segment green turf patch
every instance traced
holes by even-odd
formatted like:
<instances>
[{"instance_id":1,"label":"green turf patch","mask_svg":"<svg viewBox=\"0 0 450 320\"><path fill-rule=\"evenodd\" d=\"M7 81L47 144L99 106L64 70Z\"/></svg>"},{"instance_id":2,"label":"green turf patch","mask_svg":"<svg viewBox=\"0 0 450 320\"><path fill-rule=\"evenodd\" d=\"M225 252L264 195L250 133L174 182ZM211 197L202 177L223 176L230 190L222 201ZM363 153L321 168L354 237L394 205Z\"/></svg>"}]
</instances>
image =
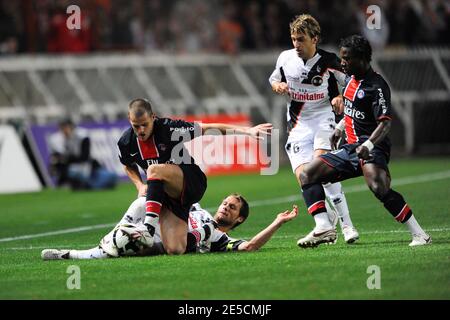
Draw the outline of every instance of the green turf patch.
<instances>
[{"instance_id":1,"label":"green turf patch","mask_svg":"<svg viewBox=\"0 0 450 320\"><path fill-rule=\"evenodd\" d=\"M72 192L65 190L47 190L36 194L0 195L0 239L58 231L94 225L94 229L12 241L0 241L0 299L290 299L450 299L450 221L449 216L450 178L403 183L393 188L403 194L421 224L433 236L433 245L415 248L408 247L410 236L405 227L397 223L369 191L357 188L364 183L360 178L345 182L347 197L353 220L362 238L354 245L345 245L340 235L336 245L322 246L315 249L299 249L295 244L297 239L311 230L314 221L306 214L295 179L289 168L283 167L276 176L245 175L210 178L202 206L214 208L228 193L239 191L254 204L247 222L233 232L232 236L248 239L270 223L277 213L289 208L295 203L300 206L300 216L295 220L286 224L260 251L252 253L198 254L171 257L167 256L80 261L41 261L40 250L48 247L84 249L97 245L99 240L110 228L102 225L117 222L136 195L135 187L125 183L114 191L98 192ZM393 181L408 177L414 177L450 171L450 159L416 159L395 161L391 165ZM73 265L79 266L81 274L81 289L68 290L67 284L70 274L66 270ZM368 273L369 266L378 266L381 273L380 289L368 289L367 282L372 273ZM298 201L281 201L285 197L298 194ZM261 204L261 200L274 200Z\"/></svg>"}]
</instances>

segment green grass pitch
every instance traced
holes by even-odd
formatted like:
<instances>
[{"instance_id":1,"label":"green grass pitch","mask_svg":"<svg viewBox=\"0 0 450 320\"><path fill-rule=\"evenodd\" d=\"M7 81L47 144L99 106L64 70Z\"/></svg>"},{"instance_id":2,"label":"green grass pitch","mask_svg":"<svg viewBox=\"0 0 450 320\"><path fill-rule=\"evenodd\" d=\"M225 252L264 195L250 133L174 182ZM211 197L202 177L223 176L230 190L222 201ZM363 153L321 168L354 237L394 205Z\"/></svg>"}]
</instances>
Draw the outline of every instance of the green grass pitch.
<instances>
[{"instance_id":1,"label":"green grass pitch","mask_svg":"<svg viewBox=\"0 0 450 320\"><path fill-rule=\"evenodd\" d=\"M231 236L248 239L271 222L277 213L289 208L296 202L300 208L299 218L283 226L263 248L253 253L227 253L96 260L42 261L39 254L43 248L91 248L111 227L98 225L116 223L136 195L133 185L125 184L113 191L97 192L72 192L65 190L47 190L36 194L0 195L0 299L288 299L450 299L450 158L398 160L392 162L391 169L395 189L403 194L421 224L433 236L433 244L429 246L409 248L410 236L405 226L398 224L366 188L359 187L365 183L360 178L344 182L352 218L360 233L359 243L352 245L344 244L341 234L336 245L322 246L315 249L299 249L295 241L313 228L313 219L307 215L296 181L289 168L284 166L276 176L246 175L209 178L207 191L202 202L204 208L214 208L230 192L240 192L253 204L248 221L233 232ZM81 289L69 290L66 285L69 275L66 270L72 265L79 266L81 274ZM380 289L368 289L367 282L371 274L366 271L373 265L380 267ZM73 232L42 236L43 233L74 228ZM24 235L41 235L10 241L4 239ZM285 198L296 194L298 198L295 202ZM75 228L97 226L93 229L81 230Z\"/></svg>"}]
</instances>

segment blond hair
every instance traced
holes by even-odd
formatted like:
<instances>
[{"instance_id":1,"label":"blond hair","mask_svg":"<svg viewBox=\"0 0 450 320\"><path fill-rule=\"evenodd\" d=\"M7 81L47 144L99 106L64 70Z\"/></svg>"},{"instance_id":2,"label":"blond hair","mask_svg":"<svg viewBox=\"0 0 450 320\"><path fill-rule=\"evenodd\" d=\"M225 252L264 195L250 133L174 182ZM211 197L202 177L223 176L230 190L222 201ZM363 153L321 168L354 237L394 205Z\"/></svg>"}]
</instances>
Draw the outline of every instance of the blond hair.
<instances>
[{"instance_id":1,"label":"blond hair","mask_svg":"<svg viewBox=\"0 0 450 320\"><path fill-rule=\"evenodd\" d=\"M319 40L320 38L321 30L320 26L318 22L315 18L308 14L303 14L296 16L292 22L290 24L290 30L291 34L300 33L306 34L310 36L309 37L313 38L317 36Z\"/></svg>"}]
</instances>

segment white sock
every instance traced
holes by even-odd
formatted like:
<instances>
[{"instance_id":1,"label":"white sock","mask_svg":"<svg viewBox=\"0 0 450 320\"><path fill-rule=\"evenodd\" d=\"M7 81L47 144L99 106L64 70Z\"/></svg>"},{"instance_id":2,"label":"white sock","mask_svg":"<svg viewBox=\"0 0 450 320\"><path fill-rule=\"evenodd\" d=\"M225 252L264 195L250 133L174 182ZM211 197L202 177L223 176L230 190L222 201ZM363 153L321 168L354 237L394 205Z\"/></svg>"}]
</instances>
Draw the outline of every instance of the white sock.
<instances>
[{"instance_id":1,"label":"white sock","mask_svg":"<svg viewBox=\"0 0 450 320\"><path fill-rule=\"evenodd\" d=\"M327 230L332 228L332 226L329 220L328 216L326 212L321 212L323 213L319 213L313 216L316 224L315 230Z\"/></svg>"},{"instance_id":2,"label":"white sock","mask_svg":"<svg viewBox=\"0 0 450 320\"><path fill-rule=\"evenodd\" d=\"M343 192L342 193L342 188L341 183L338 182L333 184L329 183L323 185L325 193L330 202L334 208L338 215L341 226L346 225L353 227L353 224L350 217L347 203L346 198Z\"/></svg>"},{"instance_id":3,"label":"white sock","mask_svg":"<svg viewBox=\"0 0 450 320\"><path fill-rule=\"evenodd\" d=\"M411 217L405 223L412 235L422 235L426 236L427 235L423 229L420 226L414 216L415 215L411 215Z\"/></svg>"},{"instance_id":4,"label":"white sock","mask_svg":"<svg viewBox=\"0 0 450 320\"><path fill-rule=\"evenodd\" d=\"M101 259L108 258L108 255L99 247L95 247L95 248L84 250L70 250L69 255L70 259Z\"/></svg>"}]
</instances>

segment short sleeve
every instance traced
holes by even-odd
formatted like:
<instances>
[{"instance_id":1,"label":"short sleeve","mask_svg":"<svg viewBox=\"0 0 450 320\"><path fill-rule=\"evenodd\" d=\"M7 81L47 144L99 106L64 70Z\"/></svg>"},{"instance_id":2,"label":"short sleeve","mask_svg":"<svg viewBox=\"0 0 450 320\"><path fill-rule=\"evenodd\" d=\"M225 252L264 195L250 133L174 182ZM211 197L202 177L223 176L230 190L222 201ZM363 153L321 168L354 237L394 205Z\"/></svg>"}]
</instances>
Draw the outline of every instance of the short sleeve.
<instances>
[{"instance_id":1,"label":"short sleeve","mask_svg":"<svg viewBox=\"0 0 450 320\"><path fill-rule=\"evenodd\" d=\"M237 251L240 244L241 244L247 241L240 239L236 239L230 238L227 234L223 234L221 238L216 241L211 243L211 252L220 252Z\"/></svg>"},{"instance_id":2,"label":"short sleeve","mask_svg":"<svg viewBox=\"0 0 450 320\"><path fill-rule=\"evenodd\" d=\"M392 118L391 95L389 87L386 82L383 81L375 91L372 104L374 117L378 121L389 120L393 119Z\"/></svg>"},{"instance_id":3,"label":"short sleeve","mask_svg":"<svg viewBox=\"0 0 450 320\"><path fill-rule=\"evenodd\" d=\"M117 144L118 150L118 154L119 160L123 165L130 166L134 164L134 161L130 155L129 148L128 146L124 144L120 139L119 142Z\"/></svg>"},{"instance_id":4,"label":"short sleeve","mask_svg":"<svg viewBox=\"0 0 450 320\"><path fill-rule=\"evenodd\" d=\"M186 142L200 136L202 131L199 122L189 122L182 120L177 120L168 120L167 122L171 136L171 141L182 141Z\"/></svg>"},{"instance_id":5,"label":"short sleeve","mask_svg":"<svg viewBox=\"0 0 450 320\"><path fill-rule=\"evenodd\" d=\"M269 79L269 83L272 85L273 82L279 82L286 81L286 79L283 79L284 77L282 73L282 69L284 61L283 54L280 54L280 55L277 60L275 69L274 70L270 76Z\"/></svg>"}]
</instances>

